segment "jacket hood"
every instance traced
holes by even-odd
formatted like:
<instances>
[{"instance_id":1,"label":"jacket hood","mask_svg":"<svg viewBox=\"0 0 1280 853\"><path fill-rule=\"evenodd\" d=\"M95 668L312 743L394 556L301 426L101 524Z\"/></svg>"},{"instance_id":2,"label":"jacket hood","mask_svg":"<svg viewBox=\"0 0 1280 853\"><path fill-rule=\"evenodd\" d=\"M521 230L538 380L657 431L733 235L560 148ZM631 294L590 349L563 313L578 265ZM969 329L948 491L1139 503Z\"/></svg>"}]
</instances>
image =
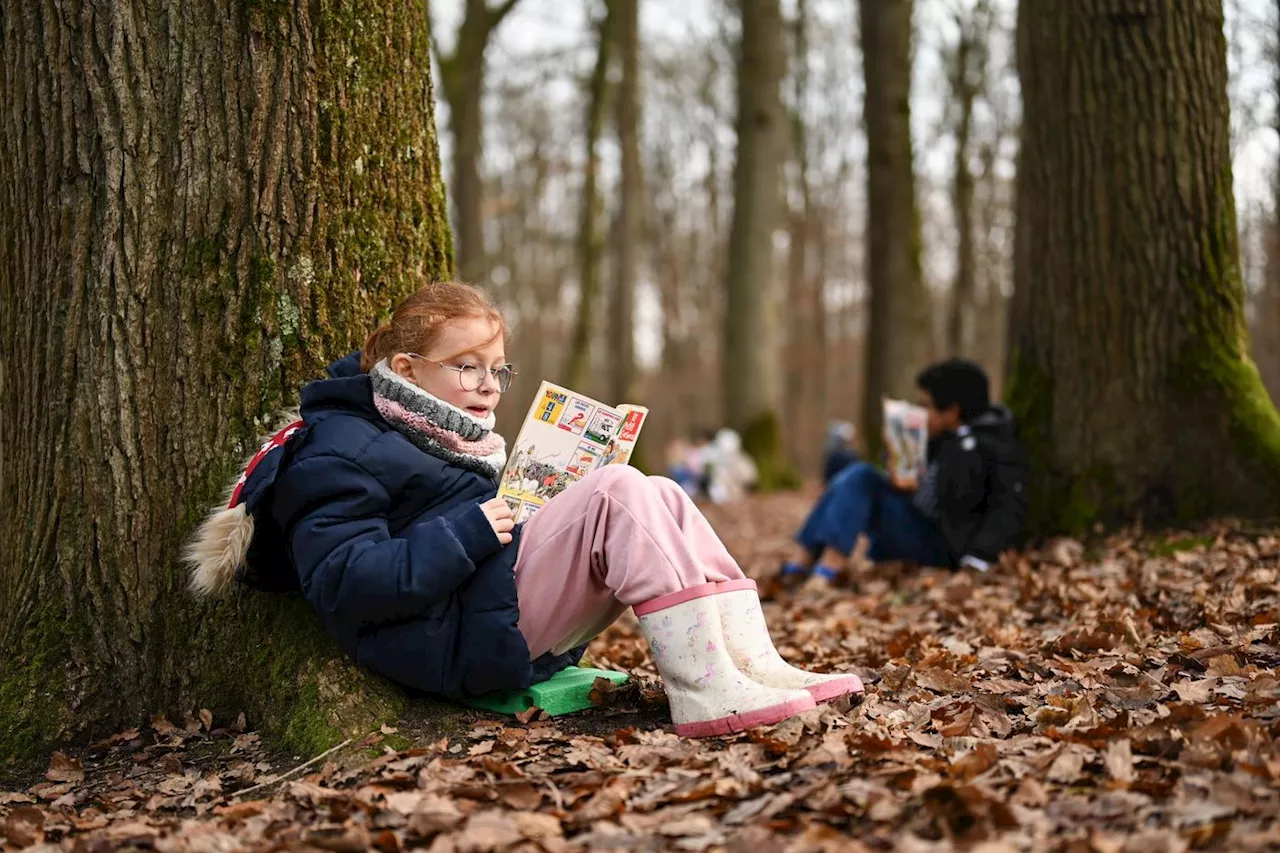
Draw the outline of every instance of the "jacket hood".
<instances>
[{"instance_id":1,"label":"jacket hood","mask_svg":"<svg viewBox=\"0 0 1280 853\"><path fill-rule=\"evenodd\" d=\"M971 431L985 434L1002 441L1013 442L1016 438L1016 421L1011 411L1003 405L997 404L991 406L987 411L966 425Z\"/></svg>"},{"instance_id":2,"label":"jacket hood","mask_svg":"<svg viewBox=\"0 0 1280 853\"><path fill-rule=\"evenodd\" d=\"M333 362L324 369L329 378L344 378L359 375L364 372L361 369L361 352L357 350Z\"/></svg>"},{"instance_id":3,"label":"jacket hood","mask_svg":"<svg viewBox=\"0 0 1280 853\"><path fill-rule=\"evenodd\" d=\"M360 370L361 352L355 351L326 366L325 372L329 379L312 382L303 388L301 411L279 411L270 432L261 438L258 449L238 468L236 479L229 483L222 499L199 526L184 551L184 560L191 570L190 587L198 596L215 595L229 591L244 568L255 531L253 510L266 488L274 481L282 456L279 446L266 450L280 433L301 419L308 423L330 411L338 410L379 418L373 404L368 376ZM248 469L254 458L266 449L265 454L250 473ZM237 504L231 505L232 495L243 484Z\"/></svg>"}]
</instances>

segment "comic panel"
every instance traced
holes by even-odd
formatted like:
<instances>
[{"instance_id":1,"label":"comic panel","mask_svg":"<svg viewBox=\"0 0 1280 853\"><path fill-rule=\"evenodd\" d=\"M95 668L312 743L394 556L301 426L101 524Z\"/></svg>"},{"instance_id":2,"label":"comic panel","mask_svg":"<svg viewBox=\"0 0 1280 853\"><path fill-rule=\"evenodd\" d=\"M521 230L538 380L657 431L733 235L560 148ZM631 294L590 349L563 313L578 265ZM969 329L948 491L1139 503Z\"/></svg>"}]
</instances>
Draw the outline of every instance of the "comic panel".
<instances>
[{"instance_id":1,"label":"comic panel","mask_svg":"<svg viewBox=\"0 0 1280 853\"><path fill-rule=\"evenodd\" d=\"M586 429L585 436L589 439L604 446L611 438L616 437L621 419L620 415L616 412L603 409L598 409Z\"/></svg>"},{"instance_id":2,"label":"comic panel","mask_svg":"<svg viewBox=\"0 0 1280 853\"><path fill-rule=\"evenodd\" d=\"M583 433L593 406L586 401L572 396L557 423L560 429L579 435Z\"/></svg>"},{"instance_id":3,"label":"comic panel","mask_svg":"<svg viewBox=\"0 0 1280 853\"><path fill-rule=\"evenodd\" d=\"M600 451L597 446L583 442L578 445L571 463L566 470L576 478L580 478L597 467Z\"/></svg>"}]
</instances>

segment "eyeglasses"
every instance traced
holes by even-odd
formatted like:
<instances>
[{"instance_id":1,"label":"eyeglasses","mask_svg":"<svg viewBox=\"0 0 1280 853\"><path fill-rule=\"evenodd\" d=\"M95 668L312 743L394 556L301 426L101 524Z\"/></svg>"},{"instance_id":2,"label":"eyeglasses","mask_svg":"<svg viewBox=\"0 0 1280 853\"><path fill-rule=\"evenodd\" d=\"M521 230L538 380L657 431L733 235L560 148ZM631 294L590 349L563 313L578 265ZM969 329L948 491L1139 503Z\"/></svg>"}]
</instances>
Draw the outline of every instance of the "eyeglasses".
<instances>
[{"instance_id":1,"label":"eyeglasses","mask_svg":"<svg viewBox=\"0 0 1280 853\"><path fill-rule=\"evenodd\" d=\"M458 374L461 388L465 391L471 392L479 390L483 385L486 373L491 374L497 383L501 393L506 393L514 377L518 374L509 363L496 368L489 369L481 365L468 362L460 365L452 365L427 358L416 353L409 352L408 356L435 364L444 369L453 371Z\"/></svg>"}]
</instances>

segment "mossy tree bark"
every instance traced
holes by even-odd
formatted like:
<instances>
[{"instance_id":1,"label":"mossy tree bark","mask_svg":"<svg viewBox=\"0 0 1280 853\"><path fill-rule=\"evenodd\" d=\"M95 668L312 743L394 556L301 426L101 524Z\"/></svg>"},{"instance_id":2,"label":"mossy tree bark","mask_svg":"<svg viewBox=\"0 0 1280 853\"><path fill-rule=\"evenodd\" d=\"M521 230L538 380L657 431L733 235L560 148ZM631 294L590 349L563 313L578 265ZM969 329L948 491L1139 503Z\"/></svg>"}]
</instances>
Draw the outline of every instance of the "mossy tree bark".
<instances>
[{"instance_id":1,"label":"mossy tree bark","mask_svg":"<svg viewBox=\"0 0 1280 853\"><path fill-rule=\"evenodd\" d=\"M785 454L778 420L782 402L780 298L774 275L774 234L781 221L782 205L780 190L781 169L787 149L787 117L781 101L781 83L785 68L784 27L778 0L742 0L737 77L737 154L734 171L734 204L726 279L726 338L724 363L725 421L742 434L744 449L753 456L759 468L761 489L791 486L798 478Z\"/></svg>"},{"instance_id":2,"label":"mossy tree bark","mask_svg":"<svg viewBox=\"0 0 1280 853\"><path fill-rule=\"evenodd\" d=\"M1280 421L1248 356L1232 187L1223 0L1160 0L1124 7L1102 0L1045 0L1020 14L1017 52L1025 103L1020 161L1009 399L1019 416L1032 454L1033 521L1038 530L1078 530L1095 521L1114 521L1139 515L1150 521L1191 520L1217 514L1272 515L1280 508Z\"/></svg>"},{"instance_id":3,"label":"mossy tree bark","mask_svg":"<svg viewBox=\"0 0 1280 853\"><path fill-rule=\"evenodd\" d=\"M932 355L932 306L922 275L920 223L916 208L910 118L912 0L860 0L860 26L865 82L864 120L868 143L867 278L870 293L863 396L863 439L874 457L882 444L882 397L915 398L915 377Z\"/></svg>"},{"instance_id":4,"label":"mossy tree bark","mask_svg":"<svg viewBox=\"0 0 1280 853\"><path fill-rule=\"evenodd\" d=\"M426 278L450 274L452 256L433 120L427 25L419 1L171 4L141 0L82 7L57 1L5 11L0 38L0 91L9 107L0 113L0 482L5 510L0 523L0 765L55 740L99 733L153 712L206 706L217 714L246 710L256 724L300 750L313 749L394 711L399 694L347 664L299 597L246 594L212 605L193 600L177 556L185 538L298 387L333 357L356 347L377 316Z\"/></svg>"}]
</instances>

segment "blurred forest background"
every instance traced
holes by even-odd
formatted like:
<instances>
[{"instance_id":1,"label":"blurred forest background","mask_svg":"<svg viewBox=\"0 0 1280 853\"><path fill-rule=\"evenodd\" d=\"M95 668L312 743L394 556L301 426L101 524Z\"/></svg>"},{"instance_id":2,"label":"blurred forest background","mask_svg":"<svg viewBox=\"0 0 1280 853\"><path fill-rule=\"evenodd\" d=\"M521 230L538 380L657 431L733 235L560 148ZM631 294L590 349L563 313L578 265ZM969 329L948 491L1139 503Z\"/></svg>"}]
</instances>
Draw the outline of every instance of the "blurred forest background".
<instances>
[{"instance_id":1,"label":"blurred forest background","mask_svg":"<svg viewBox=\"0 0 1280 853\"><path fill-rule=\"evenodd\" d=\"M510 355L522 374L504 405L502 427L515 430L542 378L571 384L606 401L642 400L655 407L644 437L650 466L668 440L724 424L724 361L745 358L726 349L726 280L734 202L738 15L719 0L654 0L633 4L547 0L490 1L430 0L431 23L444 74L438 73L437 117L461 276L487 287L505 306L514 331ZM840 418L863 425L865 357L870 311L866 248L869 242L867 100L858 4L835 0L784 0L775 37L786 58L780 91L786 126L780 214L762 275L771 323L764 338L746 340L789 378L777 386L785 453L804 476L817 475L827 421ZM908 373L930 359L960 354L983 363L1000 393L1013 277L1014 197L1021 103L1014 58L1015 0L917 0L911 24L910 119L914 188L893 171L890 192L900 201L914 199L921 234L887 233L917 255L927 320L893 328L898 353L918 354ZM1233 165L1243 273L1256 362L1274 399L1280 390L1280 227L1278 219L1280 4L1269 0L1226 0Z\"/></svg>"}]
</instances>

